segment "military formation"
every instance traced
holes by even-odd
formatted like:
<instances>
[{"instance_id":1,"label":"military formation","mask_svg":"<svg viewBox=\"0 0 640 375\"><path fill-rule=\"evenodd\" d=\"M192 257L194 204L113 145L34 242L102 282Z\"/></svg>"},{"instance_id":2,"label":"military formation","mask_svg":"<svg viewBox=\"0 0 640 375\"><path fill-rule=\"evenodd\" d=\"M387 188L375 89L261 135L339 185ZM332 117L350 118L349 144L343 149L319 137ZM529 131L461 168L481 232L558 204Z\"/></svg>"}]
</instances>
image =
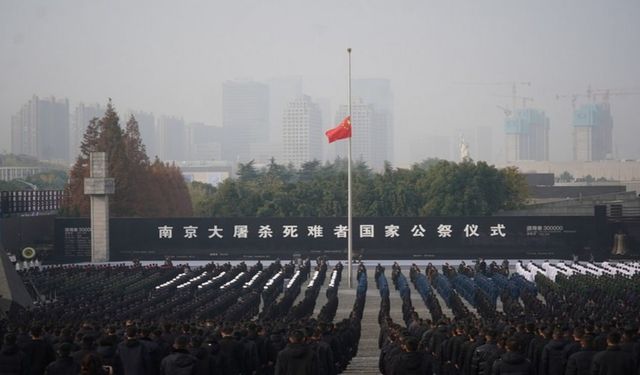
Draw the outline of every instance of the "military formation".
<instances>
[{"instance_id":1,"label":"military formation","mask_svg":"<svg viewBox=\"0 0 640 375\"><path fill-rule=\"evenodd\" d=\"M357 298L347 318L335 321L343 265L339 262L330 271L325 259L318 259L314 268L309 260L297 264L274 262L264 268L260 262L250 268L244 262L236 266L210 264L194 270L185 265L142 266L138 262L133 266L62 266L20 272L23 279L45 297L35 309L12 315L0 325L3 344L0 349L0 374L138 374L143 375L220 374L336 374L343 371L357 352L366 292L366 270L360 269ZM326 302L314 317L316 301L327 276Z\"/></svg>"},{"instance_id":2,"label":"military formation","mask_svg":"<svg viewBox=\"0 0 640 375\"><path fill-rule=\"evenodd\" d=\"M379 301L378 371L383 374L485 375L496 374L557 375L640 374L640 273L615 272L616 265L577 264L573 265L517 264L515 273L508 263L478 261L473 264L412 266L407 270L394 263L388 274L382 264L374 268L373 279L380 298L367 297L367 270L362 263L357 268L354 304L344 318L336 320L343 269L341 262L332 267L323 259L292 262L248 265L214 264L193 268L187 265L109 265L37 267L19 272L31 292L40 298L35 309L14 313L1 322L0 374L163 374L337 374L345 371L358 352L365 302ZM391 318L397 310L401 312L399 322ZM324 286L324 304L317 305ZM626 271L637 265L618 266ZM414 306L416 299L425 306Z\"/></svg>"},{"instance_id":3,"label":"military formation","mask_svg":"<svg viewBox=\"0 0 640 375\"><path fill-rule=\"evenodd\" d=\"M392 266L391 277L393 286L400 294L402 302L402 322L394 322L389 313L389 287L383 266L376 267L375 276L381 299L379 321L381 329L379 343L380 350L379 371L383 374L494 375L511 374L534 375L633 375L640 374L640 344L638 327L640 323L640 275L624 273L576 273L569 275L559 273L554 282L542 273L536 273L535 282L527 281L521 274L509 275L508 263L499 264L480 261L471 267L462 263L456 268L445 263L441 269L429 264L424 273L414 264L410 269L408 282L397 263ZM412 304L409 283L413 283L432 317L421 318ZM452 316L445 316L440 301L444 301ZM498 299L502 306L497 308Z\"/></svg>"}]
</instances>

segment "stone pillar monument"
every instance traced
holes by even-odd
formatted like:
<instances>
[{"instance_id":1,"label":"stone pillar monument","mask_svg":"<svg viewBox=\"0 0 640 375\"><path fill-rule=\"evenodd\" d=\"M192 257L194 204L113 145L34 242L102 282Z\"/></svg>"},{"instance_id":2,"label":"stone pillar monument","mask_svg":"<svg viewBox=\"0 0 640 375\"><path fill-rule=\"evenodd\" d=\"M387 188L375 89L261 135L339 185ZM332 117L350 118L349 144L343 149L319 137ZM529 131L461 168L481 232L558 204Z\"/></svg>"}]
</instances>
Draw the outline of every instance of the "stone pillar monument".
<instances>
[{"instance_id":1,"label":"stone pillar monument","mask_svg":"<svg viewBox=\"0 0 640 375\"><path fill-rule=\"evenodd\" d=\"M106 153L102 152L92 152L90 155L90 177L84 179L84 194L90 196L91 208L91 262L109 262L109 195L115 193L115 182L113 178L107 178L108 168L108 163Z\"/></svg>"}]
</instances>

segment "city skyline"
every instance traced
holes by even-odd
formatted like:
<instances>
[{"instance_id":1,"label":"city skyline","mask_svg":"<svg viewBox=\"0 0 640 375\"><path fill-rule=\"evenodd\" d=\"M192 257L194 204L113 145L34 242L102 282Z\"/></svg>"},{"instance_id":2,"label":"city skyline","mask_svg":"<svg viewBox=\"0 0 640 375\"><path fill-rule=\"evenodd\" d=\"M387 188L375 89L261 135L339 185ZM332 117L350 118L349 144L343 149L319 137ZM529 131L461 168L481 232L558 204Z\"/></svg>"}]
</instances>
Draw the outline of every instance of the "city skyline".
<instances>
[{"instance_id":1,"label":"city skyline","mask_svg":"<svg viewBox=\"0 0 640 375\"><path fill-rule=\"evenodd\" d=\"M134 3L118 1L107 4L82 4L69 0L52 3L37 1L21 2L12 0L0 3L0 20L4 31L0 36L0 150L9 150L11 117L31 95L67 97L104 105L110 96L118 109L139 108L157 115L181 115L186 121L222 126L222 82L243 77L266 83L273 77L301 77L303 93L329 101L331 117L324 116L323 128L332 127L335 110L347 101L347 47L353 48L353 77L358 78L382 77L389 80L394 97L394 145L396 165L406 166L413 162L410 143L431 135L450 137L484 127L491 129L492 145L504 145L503 114L497 106L512 107L510 82L532 82L518 89L518 96L535 98L527 106L543 110L550 119L550 160L572 161L572 149L564 146L572 141L572 94L585 95L587 88L639 90L640 42L640 3L625 0L611 4L596 1L542 2L519 4L496 0L481 4L455 1L444 3L412 1L395 4L384 2L307 2L276 1L268 4L251 0L238 3L180 4L142 1ZM640 159L640 149L633 140L640 138L638 94L611 98L613 122L613 158ZM505 158L503 147L493 147L495 161ZM487 149L486 145L469 144L473 155L473 149Z\"/></svg>"},{"instance_id":2,"label":"city skyline","mask_svg":"<svg viewBox=\"0 0 640 375\"><path fill-rule=\"evenodd\" d=\"M505 133L505 143L498 151L498 155L505 153L506 159L491 157L492 127L479 126L474 128L456 129L453 134L427 134L422 141L414 142L409 147L422 149L411 154L415 163L430 158L459 161L458 148L462 141L471 146L471 159L499 164L530 160L549 161L549 119L543 111L535 108L518 108L514 111L506 110L502 129ZM160 159L177 161L218 160L234 161L222 157L222 148L229 135L222 126L184 120L183 116L171 115L156 116L153 112L128 109L121 112L113 102L119 114L123 128L130 116L134 116L139 124L141 136L151 160L157 155ZM241 87L246 85L260 87L264 100L260 124L268 126L259 132L244 129L244 134L260 133L265 142L246 142L247 157L241 160L236 157L236 161L247 161L251 159L264 163L273 158L286 164L292 157L283 155L283 128L282 119L289 105L304 94L288 101L286 95L275 100L279 106L285 106L279 113L271 103L274 97L272 86L274 79L266 83L244 80L226 81L223 86ZM385 138L393 135L393 95L389 89L389 81L384 79L356 79L352 81L356 92L362 95L364 87L370 89L368 94L353 97L357 112L359 105L372 106L378 121L382 121L384 131L376 136L378 153L367 152L367 163L379 170L384 160L394 164L392 139ZM83 101L74 102L68 98L60 99L53 97L40 99L37 95L33 95L12 118L12 127L23 115L25 108L31 108L34 101L45 103L64 104L68 109L68 133L69 161L73 161L79 150L79 144L88 123L94 117L100 118L106 107L99 104L87 104ZM595 122L596 115L606 109L609 143L611 144L611 134L612 120L608 98L594 99L573 110L573 135L574 161L577 144L575 129L580 129L576 119L589 114L590 123ZM326 145L322 142L325 152L314 153L316 160L327 161L346 156L346 145ZM598 151L597 156L591 159L577 159L583 161L613 159L610 145L605 151ZM235 111L244 111L244 93L234 100ZM346 114L346 106L342 105L334 111L336 124ZM365 118L362 129L369 138L369 120ZM321 115L321 125L326 127L324 118L333 116ZM423 141L427 144L426 151L420 146ZM249 95L249 104L257 99ZM363 139L355 142L370 142L372 141ZM262 137L254 137L253 141L258 141ZM281 118L274 123L274 116ZM167 123L173 130L167 131ZM373 158L374 153L381 157ZM193 136L198 133L204 136Z\"/></svg>"}]
</instances>

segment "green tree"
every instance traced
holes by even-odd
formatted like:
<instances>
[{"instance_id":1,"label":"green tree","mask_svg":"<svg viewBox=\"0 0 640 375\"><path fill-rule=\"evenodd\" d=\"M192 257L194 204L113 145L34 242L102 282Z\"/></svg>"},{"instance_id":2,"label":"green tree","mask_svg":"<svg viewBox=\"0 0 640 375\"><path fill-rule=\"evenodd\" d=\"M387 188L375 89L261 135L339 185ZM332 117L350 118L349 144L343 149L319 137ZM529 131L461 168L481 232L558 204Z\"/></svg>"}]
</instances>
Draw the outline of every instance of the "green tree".
<instances>
[{"instance_id":1,"label":"green tree","mask_svg":"<svg viewBox=\"0 0 640 375\"><path fill-rule=\"evenodd\" d=\"M109 161L108 176L115 178L115 193L109 202L112 216L189 216L193 214L189 193L178 167L166 165L157 160L151 165L141 139L137 122L133 116L129 119L124 130L120 126L118 115L110 100L103 118L91 120L86 129L77 159L70 172L70 182L65 188L66 192L62 212L67 215L76 216L87 216L89 212L89 197L84 195L84 179L89 176L89 158L91 152L105 152Z\"/></svg>"},{"instance_id":2,"label":"green tree","mask_svg":"<svg viewBox=\"0 0 640 375\"><path fill-rule=\"evenodd\" d=\"M423 179L418 182L424 203L421 211L421 215L446 216L491 215L501 209L508 209L515 208L526 195L526 186L522 177L514 169L508 169L501 171L483 162L474 163L470 161L455 163L442 161L429 169Z\"/></svg>"},{"instance_id":3,"label":"green tree","mask_svg":"<svg viewBox=\"0 0 640 375\"><path fill-rule=\"evenodd\" d=\"M490 215L500 210L520 208L527 198L527 188L523 176L514 168L498 169L483 162L468 161L457 163L439 160L430 160L413 165L410 169L393 168L388 162L381 173L374 173L365 163L357 162L353 164L353 215L358 216ZM206 216L249 216L272 217L300 216L309 217L338 217L347 215L347 163L343 158L323 165L316 161L303 164L298 170L277 163L273 160L265 167L258 169L253 162L239 165L238 178L226 180L216 188L203 189L198 185L192 185L192 197L196 214Z\"/></svg>"},{"instance_id":4,"label":"green tree","mask_svg":"<svg viewBox=\"0 0 640 375\"><path fill-rule=\"evenodd\" d=\"M563 171L565 172L561 173L557 180L559 182L570 182L574 181L574 177L567 171Z\"/></svg>"},{"instance_id":5,"label":"green tree","mask_svg":"<svg viewBox=\"0 0 640 375\"><path fill-rule=\"evenodd\" d=\"M502 199L502 203L499 209L508 210L513 210L522 208L529 197L529 193L526 181L523 175L518 170L516 167L508 167L500 170L502 177L502 183L505 189L504 195Z\"/></svg>"}]
</instances>

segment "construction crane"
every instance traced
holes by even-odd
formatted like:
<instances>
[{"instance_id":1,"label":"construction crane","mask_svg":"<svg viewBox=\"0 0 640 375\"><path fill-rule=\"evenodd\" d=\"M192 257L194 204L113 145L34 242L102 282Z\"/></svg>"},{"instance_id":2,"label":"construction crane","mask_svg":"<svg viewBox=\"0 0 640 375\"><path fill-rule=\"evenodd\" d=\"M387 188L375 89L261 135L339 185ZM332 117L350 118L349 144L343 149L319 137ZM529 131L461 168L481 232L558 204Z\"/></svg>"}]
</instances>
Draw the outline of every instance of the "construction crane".
<instances>
[{"instance_id":1,"label":"construction crane","mask_svg":"<svg viewBox=\"0 0 640 375\"><path fill-rule=\"evenodd\" d=\"M640 95L640 91L629 91L625 89L596 89L592 90L593 96L593 100L596 101L597 96L601 96L603 102L608 103L611 96L623 96Z\"/></svg>"},{"instance_id":2,"label":"construction crane","mask_svg":"<svg viewBox=\"0 0 640 375\"><path fill-rule=\"evenodd\" d=\"M496 106L503 111L505 116L506 117L510 117L512 113L512 111L505 107L498 105Z\"/></svg>"},{"instance_id":3,"label":"construction crane","mask_svg":"<svg viewBox=\"0 0 640 375\"><path fill-rule=\"evenodd\" d=\"M534 102L534 98L530 97L515 96L511 95L512 96L506 95L494 95L492 96L501 97L510 97L516 99L521 99L522 101L522 108L526 108L528 100L529 101ZM515 111L515 106L514 109Z\"/></svg>"},{"instance_id":4,"label":"construction crane","mask_svg":"<svg viewBox=\"0 0 640 375\"><path fill-rule=\"evenodd\" d=\"M592 89L591 85L589 85L586 91L586 94L557 94L556 99L558 100L562 98L571 98L572 104L572 109L575 110L576 108L576 103L578 98L585 98L589 101L596 102L598 97L602 97L602 102L609 103L610 97L616 96L640 95L640 91L633 91L633 89Z\"/></svg>"},{"instance_id":5,"label":"construction crane","mask_svg":"<svg viewBox=\"0 0 640 375\"><path fill-rule=\"evenodd\" d=\"M557 94L556 96L556 100L559 100L563 98L571 98L572 109L575 110L576 106L577 99L580 97L586 97L586 95L580 94Z\"/></svg>"},{"instance_id":6,"label":"construction crane","mask_svg":"<svg viewBox=\"0 0 640 375\"><path fill-rule=\"evenodd\" d=\"M509 82L453 82L456 84L467 85L490 86L511 86L512 95L510 96L512 99L512 109L515 110L517 105L517 99L521 97L517 96L519 86L531 86L531 82L519 81L513 81Z\"/></svg>"}]
</instances>

